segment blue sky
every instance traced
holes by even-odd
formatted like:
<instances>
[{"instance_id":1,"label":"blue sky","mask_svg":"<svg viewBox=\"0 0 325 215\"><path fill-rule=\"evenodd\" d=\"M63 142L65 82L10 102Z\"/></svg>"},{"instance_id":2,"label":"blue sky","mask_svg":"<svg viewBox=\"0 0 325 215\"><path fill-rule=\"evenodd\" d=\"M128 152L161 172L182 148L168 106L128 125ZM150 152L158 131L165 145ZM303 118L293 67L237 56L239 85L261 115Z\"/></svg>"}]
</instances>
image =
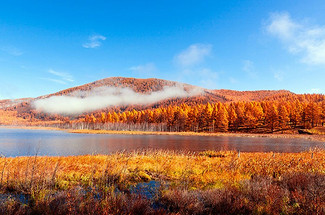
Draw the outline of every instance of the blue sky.
<instances>
[{"instance_id":1,"label":"blue sky","mask_svg":"<svg viewBox=\"0 0 325 215\"><path fill-rule=\"evenodd\" d=\"M27 97L35 97L108 77L118 76L142 78L153 77L183 82L211 89L257 90L266 89L286 89L298 93L325 93L325 3L321 1L294 1L290 0L270 1L251 0L247 1L158 1L56 1L1 1L0 10L0 75L1 79L0 99Z\"/></svg>"}]
</instances>

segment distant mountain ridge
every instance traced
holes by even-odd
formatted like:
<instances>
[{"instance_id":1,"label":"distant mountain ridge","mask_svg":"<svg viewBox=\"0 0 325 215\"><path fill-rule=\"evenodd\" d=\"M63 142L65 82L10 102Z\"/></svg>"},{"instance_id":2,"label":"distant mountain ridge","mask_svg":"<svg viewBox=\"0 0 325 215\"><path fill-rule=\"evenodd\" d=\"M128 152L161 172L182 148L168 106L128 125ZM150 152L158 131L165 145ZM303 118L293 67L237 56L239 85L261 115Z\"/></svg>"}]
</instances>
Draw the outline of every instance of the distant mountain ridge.
<instances>
[{"instance_id":1,"label":"distant mountain ridge","mask_svg":"<svg viewBox=\"0 0 325 215\"><path fill-rule=\"evenodd\" d=\"M189 84L166 80L154 78L142 79L133 78L117 77L110 77L82 85L70 88L51 94L38 97L36 98L42 98L54 96L68 95L76 91L89 91L95 88L102 87L111 87L126 88L130 88L136 92L141 93L148 93L162 90L166 86L173 86L182 85L185 89L189 89L197 87ZM281 94L295 94L287 90L267 90L245 91L241 91L222 89L209 90L202 87L198 88L202 88L208 97L212 97L212 103L217 96L220 100L220 102L233 101L247 101L262 100L268 97L277 95Z\"/></svg>"},{"instance_id":2,"label":"distant mountain ridge","mask_svg":"<svg viewBox=\"0 0 325 215\"><path fill-rule=\"evenodd\" d=\"M268 90L246 91L224 90L226 89L211 90L183 83L155 78L143 79L119 77L110 77L82 85L66 89L55 93L34 98L30 98L11 100L0 100L0 109L16 110L20 114L35 112L31 104L34 100L48 98L54 96L70 96L77 92L81 91L85 93L92 91L94 89L101 87L106 87L129 88L138 93L144 94L148 94L152 92L160 91L164 89L164 87L181 86L187 91L196 88L200 88L204 93L199 95L182 98L171 98L152 104L137 106L137 109L155 107L163 105L182 104L180 103L193 104L203 103L202 104L219 102L254 101L267 100L276 97L280 97L286 95L297 95L287 90ZM123 110L128 109L128 107L123 107Z\"/></svg>"}]
</instances>

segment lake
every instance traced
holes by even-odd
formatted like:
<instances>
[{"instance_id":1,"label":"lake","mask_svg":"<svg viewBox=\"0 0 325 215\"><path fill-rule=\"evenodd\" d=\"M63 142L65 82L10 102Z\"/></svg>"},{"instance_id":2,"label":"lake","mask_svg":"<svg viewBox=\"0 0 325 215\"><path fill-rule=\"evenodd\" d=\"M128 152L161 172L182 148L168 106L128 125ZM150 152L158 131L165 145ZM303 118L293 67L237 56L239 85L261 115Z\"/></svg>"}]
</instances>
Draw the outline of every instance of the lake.
<instances>
[{"instance_id":1,"label":"lake","mask_svg":"<svg viewBox=\"0 0 325 215\"><path fill-rule=\"evenodd\" d=\"M9 157L22 156L39 155L62 156L92 154L108 154L123 150L128 151L147 149L179 150L188 151L221 150L239 150L243 152L299 152L308 150L316 147L325 149L325 143L305 139L291 138L242 137L210 136L188 136L166 135L131 135L109 134L79 134L67 133L63 131L41 130L15 129L1 127L0 130L0 153L5 156Z\"/></svg>"}]
</instances>

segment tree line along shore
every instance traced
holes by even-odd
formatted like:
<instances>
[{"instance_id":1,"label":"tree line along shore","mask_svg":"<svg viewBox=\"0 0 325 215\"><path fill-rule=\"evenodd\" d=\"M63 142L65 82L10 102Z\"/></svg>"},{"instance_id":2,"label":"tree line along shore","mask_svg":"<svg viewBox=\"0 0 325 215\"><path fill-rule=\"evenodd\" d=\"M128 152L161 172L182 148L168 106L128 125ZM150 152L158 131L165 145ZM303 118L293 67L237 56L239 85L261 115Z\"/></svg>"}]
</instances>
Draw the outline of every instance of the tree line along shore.
<instances>
[{"instance_id":1,"label":"tree line along shore","mask_svg":"<svg viewBox=\"0 0 325 215\"><path fill-rule=\"evenodd\" d=\"M57 114L50 114L28 109L28 105L26 104L16 110L12 108L0 109L0 125L17 125L40 126L47 126L79 130L83 129L96 130L113 130L117 131L184 132L212 133L221 132L260 133L293 133L300 129L311 129L324 127L325 119L325 103L323 95L311 94L305 95L285 95L265 100L254 101L222 102L211 103L189 102L153 105L149 107L138 107L134 106L122 107L109 107L105 109L79 115L64 116ZM324 129L314 129L312 132L308 131L307 133L325 134Z\"/></svg>"},{"instance_id":2,"label":"tree line along shore","mask_svg":"<svg viewBox=\"0 0 325 215\"><path fill-rule=\"evenodd\" d=\"M68 128L79 129L87 129L108 130L151 131L186 132L231 132L264 133L287 132L293 129L311 129L315 127L322 127L325 122L325 102L302 102L296 100L292 102L286 101L242 102L205 104L193 105L184 104L143 110L118 111L98 112L90 115L86 114L81 116L77 119L71 120L67 120L64 126Z\"/></svg>"}]
</instances>

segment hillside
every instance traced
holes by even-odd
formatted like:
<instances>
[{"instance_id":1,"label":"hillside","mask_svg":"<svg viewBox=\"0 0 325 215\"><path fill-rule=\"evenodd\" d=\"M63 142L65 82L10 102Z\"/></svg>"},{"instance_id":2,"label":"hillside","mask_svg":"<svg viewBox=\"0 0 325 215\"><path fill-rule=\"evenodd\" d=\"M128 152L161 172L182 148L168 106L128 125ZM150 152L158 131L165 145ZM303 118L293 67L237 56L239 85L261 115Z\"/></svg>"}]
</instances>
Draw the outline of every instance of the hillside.
<instances>
[{"instance_id":1,"label":"hillside","mask_svg":"<svg viewBox=\"0 0 325 215\"><path fill-rule=\"evenodd\" d=\"M153 78L145 79L128 78L120 77L110 77L112 78L107 78L86 84L79 86L67 89L51 94L39 97L37 98L43 98L52 96L56 96L67 95L72 94L77 91L82 91L86 92L99 87L116 87L120 88L127 87L132 89L136 92L141 93L148 93L162 90L166 86L171 86L182 85L186 89L190 89L196 87L192 85L166 80ZM263 100L269 97L277 95L290 94L295 94L287 90L268 90L246 91L239 91L222 89L218 90L210 90L202 88L206 94L201 98L203 102L212 102L243 101L254 101Z\"/></svg>"},{"instance_id":2,"label":"hillside","mask_svg":"<svg viewBox=\"0 0 325 215\"><path fill-rule=\"evenodd\" d=\"M287 90L268 90L248 91L239 91L231 90L221 89L219 90L212 90L213 94L222 96L224 97L226 101L259 101L264 100L277 96L279 97L285 95L293 95L295 94Z\"/></svg>"},{"instance_id":3,"label":"hillside","mask_svg":"<svg viewBox=\"0 0 325 215\"><path fill-rule=\"evenodd\" d=\"M152 108L165 107L172 105L182 105L180 104L194 105L220 102L225 103L243 101L247 102L254 101L261 101L287 99L296 100L294 99L307 100L315 100L319 101L324 99L324 95L299 95L286 90L270 90L248 91L240 91L220 89L218 90L210 90L183 83L153 78L147 79L143 79L116 77L111 77L68 89L63 90L55 93L34 98L28 98L12 100L0 100L0 108L4 111L11 111L10 117L16 112L17 117L32 121L57 120L65 120L72 117L75 118L76 114L55 114L47 112L42 109L36 109L34 105L36 101L52 98L76 98L80 100L88 98L98 97L97 93L103 96L101 100L110 100L104 95L107 90L114 91L113 94L118 98L120 92L124 88L128 88L134 91L126 91L142 98L145 98L145 96L154 97L159 95L167 89L171 89L172 95L166 97L152 99L147 102L136 103L129 102L130 97L126 97L125 101L114 105L102 105L96 108L96 104L92 104L92 108L88 110L80 112L77 115L83 114L98 113L102 111L107 112L111 110L118 111L144 110ZM181 90L182 96L173 96L174 90ZM193 91L199 91L199 93L190 93Z\"/></svg>"}]
</instances>

